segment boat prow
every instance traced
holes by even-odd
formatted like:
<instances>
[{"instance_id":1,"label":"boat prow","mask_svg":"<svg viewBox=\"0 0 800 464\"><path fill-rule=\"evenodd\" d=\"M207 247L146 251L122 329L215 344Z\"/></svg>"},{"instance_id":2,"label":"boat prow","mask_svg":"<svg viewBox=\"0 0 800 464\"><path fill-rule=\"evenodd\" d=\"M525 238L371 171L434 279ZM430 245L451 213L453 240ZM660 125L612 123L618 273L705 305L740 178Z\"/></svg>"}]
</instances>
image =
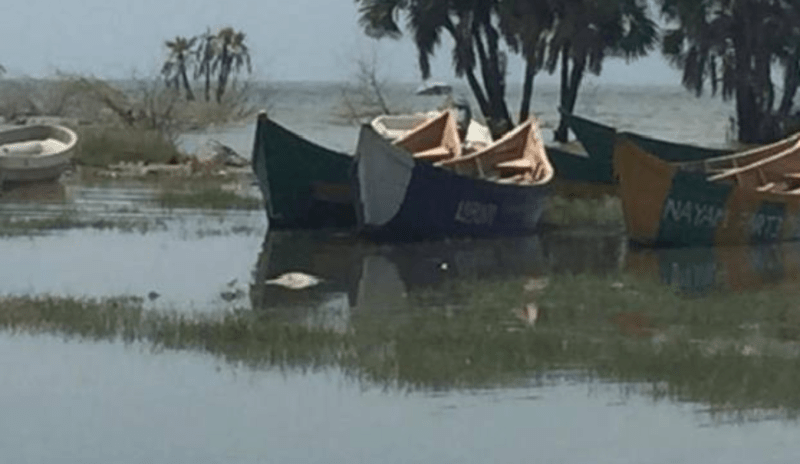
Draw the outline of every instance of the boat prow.
<instances>
[{"instance_id":1,"label":"boat prow","mask_svg":"<svg viewBox=\"0 0 800 464\"><path fill-rule=\"evenodd\" d=\"M290 228L348 227L355 225L355 216L350 179L353 156L323 147L306 139L283 127L269 118L265 112L261 112L258 117L252 159L253 169L266 202L267 213L271 227Z\"/></svg>"}]
</instances>

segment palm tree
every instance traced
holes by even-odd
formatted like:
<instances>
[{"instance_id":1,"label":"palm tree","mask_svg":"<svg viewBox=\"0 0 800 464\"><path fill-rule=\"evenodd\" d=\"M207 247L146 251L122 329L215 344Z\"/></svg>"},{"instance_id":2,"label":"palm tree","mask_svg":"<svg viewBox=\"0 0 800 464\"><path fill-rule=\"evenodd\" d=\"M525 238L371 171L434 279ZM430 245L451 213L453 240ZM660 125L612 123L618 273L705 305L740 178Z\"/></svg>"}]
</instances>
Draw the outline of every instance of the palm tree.
<instances>
[{"instance_id":1,"label":"palm tree","mask_svg":"<svg viewBox=\"0 0 800 464\"><path fill-rule=\"evenodd\" d=\"M248 73L252 72L251 62L248 47L244 44L245 34L242 32L238 32L230 27L225 27L218 32L216 39L217 41L218 53L212 67L212 72L218 71L218 83L216 93L216 99L219 104L225 91L231 75L240 72L242 67L246 67Z\"/></svg>"},{"instance_id":2,"label":"palm tree","mask_svg":"<svg viewBox=\"0 0 800 464\"><path fill-rule=\"evenodd\" d=\"M165 79L168 86L172 85L179 90L182 85L185 90L187 100L194 100L194 96L187 75L187 68L192 60L192 49L196 40L196 37L187 38L176 36L174 40L166 41L165 44L169 52L169 54L162 68L161 72Z\"/></svg>"},{"instance_id":3,"label":"palm tree","mask_svg":"<svg viewBox=\"0 0 800 464\"><path fill-rule=\"evenodd\" d=\"M663 53L674 65L683 70L683 85L700 96L706 84L710 85L713 95L721 87L723 99L735 99L739 141L755 143L773 140L781 135L781 122L788 116L798 87L800 51L800 2L793 0L762 1L758 0L708 0L701 2L694 0L659 0L662 15L671 27L666 30L663 41ZM783 95L776 111L776 87L772 80L774 65L784 69Z\"/></svg>"},{"instance_id":4,"label":"palm tree","mask_svg":"<svg viewBox=\"0 0 800 464\"><path fill-rule=\"evenodd\" d=\"M205 101L210 101L210 92L212 68L218 52L217 47L216 37L209 29L205 30L207 31L199 36L199 42L195 52L195 59L197 65L195 69L195 78L204 77L204 93Z\"/></svg>"},{"instance_id":5,"label":"palm tree","mask_svg":"<svg viewBox=\"0 0 800 464\"><path fill-rule=\"evenodd\" d=\"M499 27L503 32L506 42L511 50L521 55L525 61L525 72L523 84L523 91L518 120L523 121L528 119L530 112L530 105L533 93L533 86L535 75L543 69L545 62L547 42L555 20L555 13L550 0L508 0L500 2L499 15Z\"/></svg>"},{"instance_id":6,"label":"palm tree","mask_svg":"<svg viewBox=\"0 0 800 464\"><path fill-rule=\"evenodd\" d=\"M649 17L647 0L553 0L552 4L555 12L555 22L552 35L548 44L547 68L552 74L560 64L561 77L560 106L563 111L573 112L579 88L586 71L600 75L605 57L616 56L630 60L644 56L654 47L657 37L657 28L655 22ZM566 142L568 135L568 127L563 117L554 135L557 141Z\"/></svg>"},{"instance_id":7,"label":"palm tree","mask_svg":"<svg viewBox=\"0 0 800 464\"><path fill-rule=\"evenodd\" d=\"M494 137L498 137L514 126L508 111L505 100L507 58L500 46L501 34L496 23L499 0L355 0L359 4L360 22L367 35L376 38L399 38L403 33L395 20L402 14L406 16L408 29L417 48L420 71L423 79L430 78L430 59L445 32L454 40L453 61L456 77L465 77L487 122ZM480 71L480 81L476 73Z\"/></svg>"}]
</instances>

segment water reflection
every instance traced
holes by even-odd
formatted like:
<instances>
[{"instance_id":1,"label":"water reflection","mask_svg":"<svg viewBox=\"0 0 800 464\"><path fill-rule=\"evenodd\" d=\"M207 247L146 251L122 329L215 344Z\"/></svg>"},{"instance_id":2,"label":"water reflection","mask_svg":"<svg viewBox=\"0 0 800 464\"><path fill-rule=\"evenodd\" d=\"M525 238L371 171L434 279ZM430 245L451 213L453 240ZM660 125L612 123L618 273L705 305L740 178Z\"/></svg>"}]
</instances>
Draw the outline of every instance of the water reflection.
<instances>
[{"instance_id":1,"label":"water reflection","mask_svg":"<svg viewBox=\"0 0 800 464\"><path fill-rule=\"evenodd\" d=\"M462 390L540 385L564 378L586 383L592 378L632 385L630 392L699 403L715 414L776 411L783 417L795 417L800 408L800 371L795 367L800 356L800 313L794 295L773 283L778 268L784 276L794 275L784 248L766 253L758 249L691 251L627 250L625 237L572 234L534 236L505 240L474 240L392 246L367 243L348 235L272 233L250 249L257 258L249 288L250 304L219 311L194 313L161 311L138 299L102 299L85 302L71 298L16 296L3 298L0 308L0 326L11 332L51 332L70 337L147 343L156 348L207 353L232 364L260 370L333 368L364 384L403 390ZM300 290L282 288L265 282L287 271L310 273L323 279L319 285ZM685 297L685 292L719 287L743 289L738 293L714 291ZM535 315L526 319L518 316L524 308L533 308Z\"/></svg>"},{"instance_id":2,"label":"water reflection","mask_svg":"<svg viewBox=\"0 0 800 464\"><path fill-rule=\"evenodd\" d=\"M702 296L715 292L737 292L781 285L790 285L800 274L800 243L794 242L755 245L754 246L645 249L633 249L628 252L626 266L628 271L658 276L663 283L686 295Z\"/></svg>"},{"instance_id":3,"label":"water reflection","mask_svg":"<svg viewBox=\"0 0 800 464\"><path fill-rule=\"evenodd\" d=\"M332 235L315 232L271 232L266 237L259 256L250 293L252 308L264 314L281 315L291 320L329 320L319 312L349 314L354 311L369 312L396 312L407 306L408 293L423 290L439 292L438 300L453 298L452 286L465 283L472 285L484 281L498 281L548 275L552 273L584 273L605 274L618 272L625 252L625 239L618 235L591 236L587 235L564 235L530 236L501 239L464 240L379 245L362 241L347 233ZM321 285L299 291L263 283L287 272L302 272L322 278Z\"/></svg>"},{"instance_id":4,"label":"water reflection","mask_svg":"<svg viewBox=\"0 0 800 464\"><path fill-rule=\"evenodd\" d=\"M794 366L800 356L800 314L792 297L781 290L766 294L746 290L768 289L796 274L795 245L732 249L628 250L623 236L549 235L495 241L489 240L376 246L345 235L323 238L310 234L272 234L267 237L257 263L251 296L255 319L267 326L286 324L319 334L339 333L342 341L330 359L349 373L368 382L408 388L442 389L488 387L534 381L565 373L581 377L587 372L615 381L632 382L651 395L706 403L713 414L764 417L760 411L778 409L791 418L800 407L800 397L792 386L800 377ZM288 271L301 271L324 278L322 285L297 292L260 283ZM527 303L544 315L533 325L516 316ZM330 353L330 337L321 346Z\"/></svg>"}]
</instances>

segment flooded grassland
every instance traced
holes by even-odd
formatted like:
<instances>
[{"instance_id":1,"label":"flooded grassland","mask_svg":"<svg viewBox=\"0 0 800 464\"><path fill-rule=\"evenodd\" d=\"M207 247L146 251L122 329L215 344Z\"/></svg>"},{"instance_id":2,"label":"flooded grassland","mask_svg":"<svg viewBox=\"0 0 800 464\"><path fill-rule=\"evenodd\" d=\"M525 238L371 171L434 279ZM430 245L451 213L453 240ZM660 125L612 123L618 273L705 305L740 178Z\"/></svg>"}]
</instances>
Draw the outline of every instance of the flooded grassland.
<instances>
[{"instance_id":1,"label":"flooded grassland","mask_svg":"<svg viewBox=\"0 0 800 464\"><path fill-rule=\"evenodd\" d=\"M501 240L465 240L401 245L371 244L345 231L268 233L263 208L165 205L160 188L118 180L112 183L63 183L61 196L33 199L5 195L1 205L0 336L4 417L0 430L0 449L14 462L327 462L335 461L446 462L528 461L532 455L563 462L665 462L707 460L782 462L800 451L794 440L799 401L800 318L796 290L800 248L792 244L743 249L645 250L631 248L618 227L561 227L541 235ZM276 277L297 271L321 279L317 285L295 290L277 284Z\"/></svg>"},{"instance_id":2,"label":"flooded grassland","mask_svg":"<svg viewBox=\"0 0 800 464\"><path fill-rule=\"evenodd\" d=\"M121 463L538 462L586 463L793 462L800 453L796 438L800 396L800 308L797 301L800 272L800 245L794 243L726 249L639 249L627 243L616 198L576 201L553 197L546 217L550 227L540 235L498 240L457 240L410 244L375 244L358 238L350 231L269 231L260 195L248 170L160 170L134 163L114 169L88 169L68 176L60 183L4 192L0 199L0 343L0 449L5 462ZM284 112L279 100L275 115L302 133L351 149L353 128L343 131L323 119L311 120L294 99ZM213 135L245 154L253 128L248 125ZM316 108L324 92L304 87L310 107ZM284 286L288 274L309 286Z\"/></svg>"}]
</instances>

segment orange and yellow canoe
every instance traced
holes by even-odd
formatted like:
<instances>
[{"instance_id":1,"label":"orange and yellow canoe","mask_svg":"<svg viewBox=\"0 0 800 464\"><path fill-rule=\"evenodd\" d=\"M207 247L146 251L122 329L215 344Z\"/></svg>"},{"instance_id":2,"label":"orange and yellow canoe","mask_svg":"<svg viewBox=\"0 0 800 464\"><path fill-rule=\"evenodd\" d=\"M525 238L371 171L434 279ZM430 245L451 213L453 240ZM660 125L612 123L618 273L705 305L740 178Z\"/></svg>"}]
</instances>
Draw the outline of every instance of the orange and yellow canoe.
<instances>
[{"instance_id":1,"label":"orange and yellow canoe","mask_svg":"<svg viewBox=\"0 0 800 464\"><path fill-rule=\"evenodd\" d=\"M797 135L772 144L742 152L690 163L668 163L652 155L623 134L618 134L614 148L614 171L619 180L619 195L622 201L627 230L631 240L649 246L741 245L777 242L800 239L800 139Z\"/></svg>"}]
</instances>

